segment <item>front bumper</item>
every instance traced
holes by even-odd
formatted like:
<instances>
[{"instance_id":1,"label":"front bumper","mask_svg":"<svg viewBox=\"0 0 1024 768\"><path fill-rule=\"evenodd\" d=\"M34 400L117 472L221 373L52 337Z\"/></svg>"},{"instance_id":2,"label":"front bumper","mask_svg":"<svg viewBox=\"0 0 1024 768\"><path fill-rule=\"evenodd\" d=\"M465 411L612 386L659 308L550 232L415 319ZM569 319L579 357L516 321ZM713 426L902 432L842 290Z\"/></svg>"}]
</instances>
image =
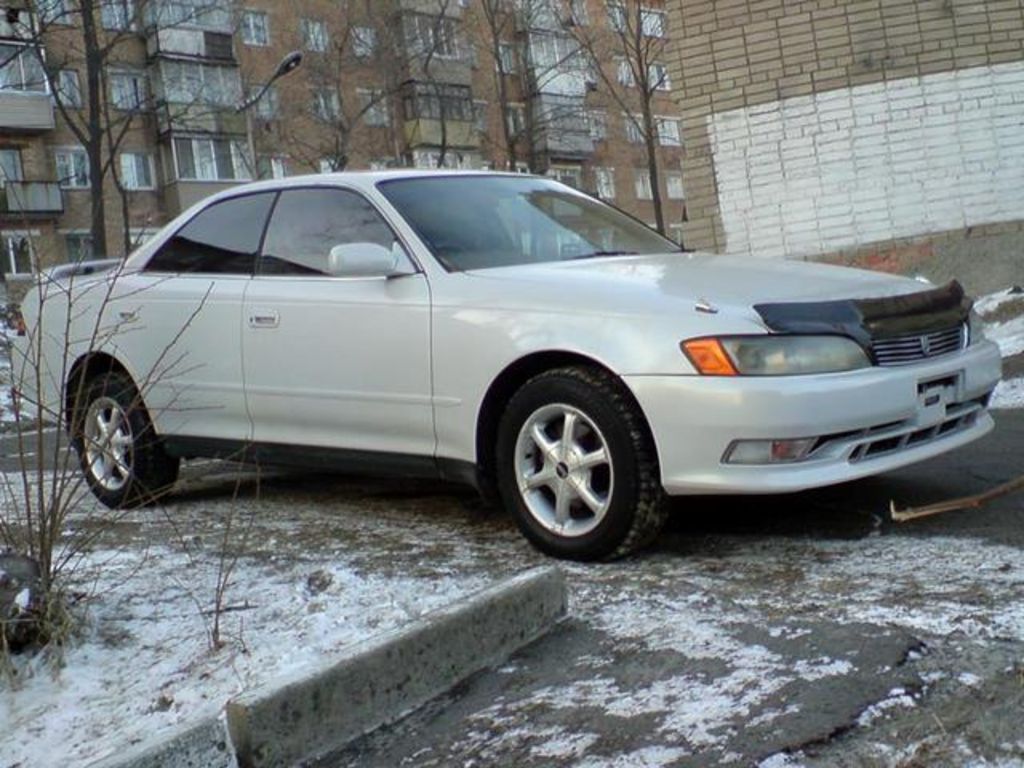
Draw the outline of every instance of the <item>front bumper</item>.
<instances>
[{"instance_id":1,"label":"front bumper","mask_svg":"<svg viewBox=\"0 0 1024 768\"><path fill-rule=\"evenodd\" d=\"M994 427L984 404L1001 376L1001 361L997 345L983 340L954 355L900 367L875 367L846 373L782 377L624 376L652 428L660 463L663 487L670 494L781 493L833 484L884 472L939 455L981 437ZM734 440L821 438L809 457L796 463L761 465L726 464L722 458Z\"/></svg>"}]
</instances>

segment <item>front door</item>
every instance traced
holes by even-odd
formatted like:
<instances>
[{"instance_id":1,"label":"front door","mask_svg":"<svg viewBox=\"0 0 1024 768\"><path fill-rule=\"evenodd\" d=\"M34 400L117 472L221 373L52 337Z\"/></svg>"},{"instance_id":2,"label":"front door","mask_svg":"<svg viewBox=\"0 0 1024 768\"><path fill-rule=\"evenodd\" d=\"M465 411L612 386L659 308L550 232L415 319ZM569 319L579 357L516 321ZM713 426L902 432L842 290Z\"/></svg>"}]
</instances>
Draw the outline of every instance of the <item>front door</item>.
<instances>
[{"instance_id":1,"label":"front door","mask_svg":"<svg viewBox=\"0 0 1024 768\"><path fill-rule=\"evenodd\" d=\"M243 352L247 401L257 443L265 443L432 456L435 446L431 400L429 290L424 275L417 273L394 277L342 278L329 275L329 255L333 246L372 242L392 249L397 236L372 205L358 192L334 187L315 187L283 190L272 213L256 275L246 293L243 320Z\"/></svg>"}]
</instances>

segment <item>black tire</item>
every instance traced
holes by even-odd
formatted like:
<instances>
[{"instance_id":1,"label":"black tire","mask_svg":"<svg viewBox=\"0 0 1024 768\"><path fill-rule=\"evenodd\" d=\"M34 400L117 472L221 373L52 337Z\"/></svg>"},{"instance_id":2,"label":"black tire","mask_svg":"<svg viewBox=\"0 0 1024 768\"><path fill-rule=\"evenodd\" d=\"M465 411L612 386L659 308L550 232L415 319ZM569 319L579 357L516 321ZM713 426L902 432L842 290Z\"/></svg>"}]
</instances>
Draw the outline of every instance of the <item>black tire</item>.
<instances>
[{"instance_id":1,"label":"black tire","mask_svg":"<svg viewBox=\"0 0 1024 768\"><path fill-rule=\"evenodd\" d=\"M82 385L71 414L71 437L88 484L94 495L105 505L114 509L135 507L151 503L166 495L177 479L181 459L166 454L135 384L126 374L110 372L93 377ZM101 440L98 424L102 420L115 425L115 439Z\"/></svg>"},{"instance_id":2,"label":"black tire","mask_svg":"<svg viewBox=\"0 0 1024 768\"><path fill-rule=\"evenodd\" d=\"M499 424L496 455L498 488L505 507L513 513L524 536L542 552L560 558L584 561L619 558L648 545L664 526L667 511L654 445L640 410L621 382L600 368L569 367L548 371L529 380L511 398ZM551 457L530 434L534 425L543 425L547 414L553 414L551 425L558 419L558 409L571 416L589 445L581 448L573 436L567 441L574 447L577 469L560 460L555 468L557 481L551 475ZM575 497L568 518L558 522L559 492L570 482L569 497L581 486L588 492ZM581 458L589 449L589 455L609 457L608 467L598 466L603 475L595 478L594 471L581 468ZM550 478L554 487L542 486L520 491L520 479L532 474L535 479ZM574 525L577 529L568 535L552 529ZM600 513L587 505L600 502ZM566 442L555 431L559 446ZM562 431L568 423L563 415Z\"/></svg>"}]
</instances>

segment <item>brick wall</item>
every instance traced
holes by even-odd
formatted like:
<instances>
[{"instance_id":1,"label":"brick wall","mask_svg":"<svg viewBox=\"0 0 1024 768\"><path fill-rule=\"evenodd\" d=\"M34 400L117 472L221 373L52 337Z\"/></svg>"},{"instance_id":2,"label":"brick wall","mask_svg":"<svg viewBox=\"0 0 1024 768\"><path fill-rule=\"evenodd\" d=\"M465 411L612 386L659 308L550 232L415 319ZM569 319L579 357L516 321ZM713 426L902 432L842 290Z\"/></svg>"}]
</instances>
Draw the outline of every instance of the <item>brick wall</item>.
<instances>
[{"instance_id":1,"label":"brick wall","mask_svg":"<svg viewBox=\"0 0 1024 768\"><path fill-rule=\"evenodd\" d=\"M671 75L683 113L689 222L683 231L690 247L773 256L808 256L1001 222L1024 220L1024 198L1019 194L1024 177L1024 7L1019 0L968 2L964 0L885 0L785 2L781 0L671 0L671 33L675 45Z\"/></svg>"}]
</instances>

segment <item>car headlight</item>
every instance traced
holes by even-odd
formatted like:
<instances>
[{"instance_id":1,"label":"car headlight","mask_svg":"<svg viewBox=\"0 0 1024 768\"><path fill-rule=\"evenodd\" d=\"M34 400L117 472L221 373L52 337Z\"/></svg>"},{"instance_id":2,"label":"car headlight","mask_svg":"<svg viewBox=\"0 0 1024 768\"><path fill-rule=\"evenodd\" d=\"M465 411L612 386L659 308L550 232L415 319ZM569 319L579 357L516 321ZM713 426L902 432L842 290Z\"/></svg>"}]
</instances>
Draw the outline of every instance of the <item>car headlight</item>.
<instances>
[{"instance_id":1,"label":"car headlight","mask_svg":"<svg viewBox=\"0 0 1024 768\"><path fill-rule=\"evenodd\" d=\"M985 339L985 334L984 330L985 326L984 322L976 310L971 309L968 318L968 346Z\"/></svg>"},{"instance_id":2,"label":"car headlight","mask_svg":"<svg viewBox=\"0 0 1024 768\"><path fill-rule=\"evenodd\" d=\"M799 375L849 371L869 367L870 362L863 348L850 338L839 336L768 335L767 336L708 337L682 342L681 348L700 373L707 375L732 376L739 375L762 376Z\"/></svg>"}]
</instances>

